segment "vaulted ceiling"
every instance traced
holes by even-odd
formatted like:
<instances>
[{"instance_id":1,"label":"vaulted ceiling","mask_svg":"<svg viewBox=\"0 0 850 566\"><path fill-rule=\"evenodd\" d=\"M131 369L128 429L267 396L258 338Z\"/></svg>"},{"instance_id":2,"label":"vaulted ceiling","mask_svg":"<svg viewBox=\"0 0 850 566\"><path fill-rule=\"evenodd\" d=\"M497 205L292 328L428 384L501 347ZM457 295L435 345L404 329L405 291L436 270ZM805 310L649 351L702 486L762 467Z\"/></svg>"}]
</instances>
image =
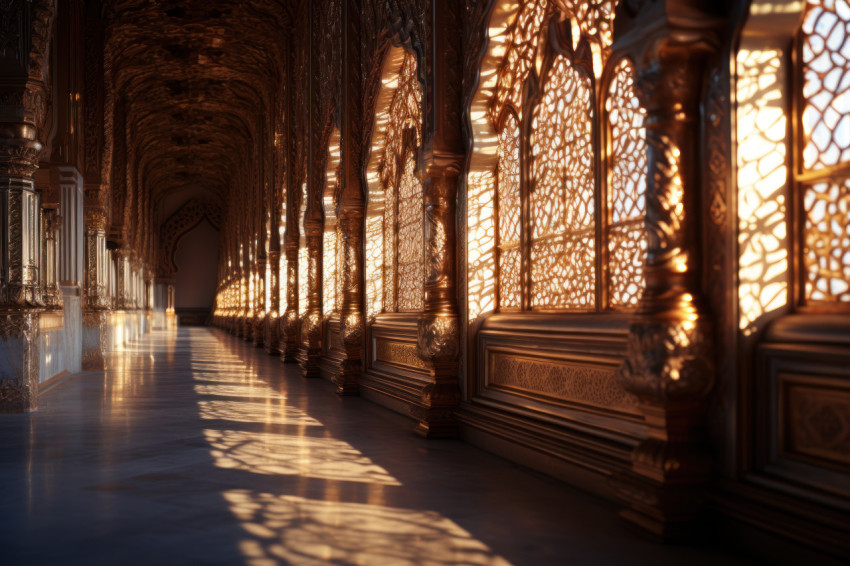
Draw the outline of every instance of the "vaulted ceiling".
<instances>
[{"instance_id":1,"label":"vaulted ceiling","mask_svg":"<svg viewBox=\"0 0 850 566\"><path fill-rule=\"evenodd\" d=\"M288 0L249 0L233 1L211 0L108 0L105 7L105 66L116 111L115 122L123 124L127 148L127 171L141 191L149 191L157 218L162 221L189 199L201 199L221 208L240 164L251 163L262 139L274 135L274 118L279 111L280 87L287 57L287 41L292 28Z\"/></svg>"}]
</instances>

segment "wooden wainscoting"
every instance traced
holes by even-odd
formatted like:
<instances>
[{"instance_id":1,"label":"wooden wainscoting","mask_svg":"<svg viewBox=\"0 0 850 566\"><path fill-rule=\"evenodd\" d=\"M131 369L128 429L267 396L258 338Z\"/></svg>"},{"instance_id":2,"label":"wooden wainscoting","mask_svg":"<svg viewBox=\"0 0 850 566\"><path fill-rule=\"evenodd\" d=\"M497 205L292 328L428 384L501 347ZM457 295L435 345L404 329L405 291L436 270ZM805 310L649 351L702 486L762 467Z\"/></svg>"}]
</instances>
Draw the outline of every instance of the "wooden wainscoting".
<instances>
[{"instance_id":1,"label":"wooden wainscoting","mask_svg":"<svg viewBox=\"0 0 850 566\"><path fill-rule=\"evenodd\" d=\"M850 484L847 479L850 468L850 327L846 315L817 315L795 314L776 320L768 330L754 355L751 415L743 414L745 423L751 423L748 433L743 435L744 469L739 481L724 482L716 502L722 511L746 523L766 528L784 537L839 556L850 556Z\"/></svg>"},{"instance_id":2,"label":"wooden wainscoting","mask_svg":"<svg viewBox=\"0 0 850 566\"><path fill-rule=\"evenodd\" d=\"M321 376L325 379L332 380L337 376L340 364L344 358L344 353L340 337L340 318L338 313L333 313L323 318L322 339L322 357L320 361L320 366Z\"/></svg>"},{"instance_id":3,"label":"wooden wainscoting","mask_svg":"<svg viewBox=\"0 0 850 566\"><path fill-rule=\"evenodd\" d=\"M628 320L623 315L524 315L492 315L479 326L472 340L474 356L469 368L469 393L458 414L463 436L472 442L530 466L545 470L583 488L612 499L606 478L630 467L630 452L647 432L637 407L637 399L623 388L617 374L625 354Z\"/></svg>"},{"instance_id":4,"label":"wooden wainscoting","mask_svg":"<svg viewBox=\"0 0 850 566\"><path fill-rule=\"evenodd\" d=\"M361 395L376 402L409 416L411 408L421 406L422 391L429 382L426 366L417 354L417 333L418 313L394 313L378 315L368 328L368 333L366 370L361 380Z\"/></svg>"}]
</instances>

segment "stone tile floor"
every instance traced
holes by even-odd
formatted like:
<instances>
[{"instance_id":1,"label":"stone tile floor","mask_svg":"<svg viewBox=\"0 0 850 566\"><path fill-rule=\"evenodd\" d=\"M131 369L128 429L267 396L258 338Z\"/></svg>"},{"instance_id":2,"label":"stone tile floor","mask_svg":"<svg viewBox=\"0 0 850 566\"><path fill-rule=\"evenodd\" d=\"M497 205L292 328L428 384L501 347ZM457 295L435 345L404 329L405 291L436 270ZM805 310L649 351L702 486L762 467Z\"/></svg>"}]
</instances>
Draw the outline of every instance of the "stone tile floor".
<instances>
[{"instance_id":1,"label":"stone tile floor","mask_svg":"<svg viewBox=\"0 0 850 566\"><path fill-rule=\"evenodd\" d=\"M220 331L190 327L177 332L154 332L111 358L108 371L75 374L41 397L39 411L28 415L0 415L0 565L77 564L93 565L224 564L500 565L667 564L746 564L722 548L660 546L627 530L611 505L459 441L427 441L413 435L411 421L359 398L338 399L328 382L303 380L295 368Z\"/></svg>"}]
</instances>

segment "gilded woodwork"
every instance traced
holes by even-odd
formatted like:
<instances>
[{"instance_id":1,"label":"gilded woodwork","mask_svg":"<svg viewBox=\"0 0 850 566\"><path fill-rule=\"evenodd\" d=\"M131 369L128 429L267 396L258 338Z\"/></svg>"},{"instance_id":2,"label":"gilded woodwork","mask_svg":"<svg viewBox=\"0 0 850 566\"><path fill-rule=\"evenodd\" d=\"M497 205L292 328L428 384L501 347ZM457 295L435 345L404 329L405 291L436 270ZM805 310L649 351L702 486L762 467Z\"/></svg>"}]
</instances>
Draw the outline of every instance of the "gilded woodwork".
<instances>
[{"instance_id":1,"label":"gilded woodwork","mask_svg":"<svg viewBox=\"0 0 850 566\"><path fill-rule=\"evenodd\" d=\"M617 486L622 497L631 505L622 516L662 538L675 538L687 533L692 521L699 516L703 490L710 477L711 464L701 427L714 377L713 327L701 296L698 227L699 202L702 189L699 148L691 131L701 123L700 103L705 82L704 62L716 47L718 21L707 14L701 22L689 21L686 25L693 38L686 42L679 41L678 5L670 5L654 15L667 18L666 29L641 39L648 48L638 58L638 95L646 111L647 162L646 213L647 245L646 286L631 324L628 355L620 373L627 389L638 397L650 432L632 454L632 470ZM673 115L668 110L673 107L681 109ZM640 13L649 17L651 10Z\"/></svg>"},{"instance_id":2,"label":"gilded woodwork","mask_svg":"<svg viewBox=\"0 0 850 566\"><path fill-rule=\"evenodd\" d=\"M0 18L3 32L0 36L0 66L4 70L0 79L0 240L3 250L0 266L0 337L9 353L0 372L0 412L18 412L36 409L39 372L37 336L39 312L45 305L45 286L48 306L57 306L54 282L44 279L45 253L52 245L45 244L42 234L43 215L40 192L34 186L33 177L46 135L49 90L52 86L47 64L55 7L53 0L39 0L32 2L13 0L0 5ZM48 213L50 224L47 230L55 237L55 214Z\"/></svg>"},{"instance_id":3,"label":"gilded woodwork","mask_svg":"<svg viewBox=\"0 0 850 566\"><path fill-rule=\"evenodd\" d=\"M222 234L214 322L318 376L319 364L342 396L361 392L415 416L419 433L430 437L483 432L544 459L572 466L567 479L608 495L611 488L629 504L624 517L665 538L677 537L703 516L708 491L723 511L760 526L781 492L786 535L810 517L819 517L810 531L846 532L845 523L819 510L846 504L848 405L844 316L847 300L847 110L827 102L842 97L846 30L840 26L845 3L803 2L794 59L756 72L763 87L791 62L786 88L799 89L787 103L786 152L763 177L787 173L786 192L761 201L748 219L745 174L735 177L733 103L766 117L734 92L737 31L750 7L737 1L727 24L716 18L730 3L554 0L496 1L355 0L150 3L142 0L94 0L81 5L85 61L81 98L54 106L59 131L81 110L78 168L85 173L84 367L103 367L109 309L149 308L152 273L172 277L175 242L206 215ZM73 158L72 142L58 137L42 150L55 90L44 54L50 42L53 2L3 2L0 59L21 71L17 83L0 86L0 182L6 207L2 339L23 341L25 377L0 380L0 408L34 407L35 327L27 317L46 306L58 307L53 264L57 218L48 195L41 203L31 179L40 157ZM736 286L747 265L737 251L758 248L760 225L773 205L777 251L785 251L786 302L772 314L745 312L747 299L764 299L776 264ZM738 158L741 170L780 154ZM111 255L116 258L117 293L109 292ZM706 446L705 421L712 425L712 451ZM166 310L175 310L172 280ZM725 480L711 483L716 468Z\"/></svg>"}]
</instances>

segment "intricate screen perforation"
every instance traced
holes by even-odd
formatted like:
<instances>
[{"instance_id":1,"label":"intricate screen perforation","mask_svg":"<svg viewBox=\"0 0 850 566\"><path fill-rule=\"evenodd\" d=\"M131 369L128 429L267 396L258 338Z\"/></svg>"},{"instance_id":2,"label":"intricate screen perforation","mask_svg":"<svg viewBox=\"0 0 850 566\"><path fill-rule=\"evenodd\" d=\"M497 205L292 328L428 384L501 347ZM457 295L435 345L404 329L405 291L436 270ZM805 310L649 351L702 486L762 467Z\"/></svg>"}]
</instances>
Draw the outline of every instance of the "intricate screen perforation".
<instances>
[{"instance_id":1,"label":"intricate screen perforation","mask_svg":"<svg viewBox=\"0 0 850 566\"><path fill-rule=\"evenodd\" d=\"M804 300L808 303L850 303L850 48L850 3L846 0L809 0L804 13L800 39L802 69L801 116L801 146L802 177L800 184L803 210L802 253Z\"/></svg>"},{"instance_id":2,"label":"intricate screen perforation","mask_svg":"<svg viewBox=\"0 0 850 566\"><path fill-rule=\"evenodd\" d=\"M616 1L529 0L521 3L504 32L506 40L488 109L496 140L497 164L492 175L495 273L497 310L583 311L634 308L644 287L643 268L645 254L644 201L647 162L643 114L634 91L634 71L629 61L612 62L608 75L600 71L609 56ZM550 36L543 32L551 18L568 18L573 31L573 46L549 46ZM594 51L593 66L575 61L569 53L585 37ZM594 132L597 127L607 128L610 154L599 160L601 137ZM601 76L607 76L600 108L595 89ZM599 272L600 238L608 260L607 268ZM473 223L484 227L481 216L487 209L477 206ZM470 175L470 182L487 182L487 175ZM608 167L604 174L597 173L598 164ZM487 188L483 185L472 190L476 195ZM606 304L598 304L598 296L608 297Z\"/></svg>"},{"instance_id":3,"label":"intricate screen perforation","mask_svg":"<svg viewBox=\"0 0 850 566\"><path fill-rule=\"evenodd\" d=\"M384 310L390 312L416 312L423 308L424 294L423 239L423 210L422 187L416 171L416 150L421 144L421 117L422 95L421 86L417 78L417 64L415 55L406 51L398 78L398 86L389 105L388 115L390 120L385 137L384 154L380 164L380 178L385 194L385 203L383 219L384 261Z\"/></svg>"},{"instance_id":4,"label":"intricate screen perforation","mask_svg":"<svg viewBox=\"0 0 850 566\"><path fill-rule=\"evenodd\" d=\"M536 309L588 310L596 307L594 170L592 133L593 101L591 81L565 57L557 56L544 84L542 101L534 108L530 137L532 177L529 198L531 233L531 308Z\"/></svg>"},{"instance_id":5,"label":"intricate screen perforation","mask_svg":"<svg viewBox=\"0 0 850 566\"><path fill-rule=\"evenodd\" d=\"M609 218L608 237L609 299L611 307L635 307L644 287L643 266L646 250L646 241L644 221L647 160L646 153L646 135L644 125L644 112L640 105L634 90L634 71L631 63L626 58L617 64L607 92L606 107L611 143L608 198Z\"/></svg>"}]
</instances>

